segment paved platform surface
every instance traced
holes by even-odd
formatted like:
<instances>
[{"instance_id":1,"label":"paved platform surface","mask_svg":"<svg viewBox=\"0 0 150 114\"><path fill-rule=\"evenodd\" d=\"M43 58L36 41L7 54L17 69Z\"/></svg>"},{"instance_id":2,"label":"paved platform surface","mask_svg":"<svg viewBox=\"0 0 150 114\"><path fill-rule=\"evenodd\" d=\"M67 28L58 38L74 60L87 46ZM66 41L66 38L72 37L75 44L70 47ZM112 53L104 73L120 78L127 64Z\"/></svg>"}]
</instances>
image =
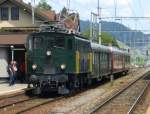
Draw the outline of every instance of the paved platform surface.
<instances>
[{"instance_id":1,"label":"paved platform surface","mask_svg":"<svg viewBox=\"0 0 150 114\"><path fill-rule=\"evenodd\" d=\"M8 80L0 80L0 85L3 83L8 83Z\"/></svg>"},{"instance_id":2,"label":"paved platform surface","mask_svg":"<svg viewBox=\"0 0 150 114\"><path fill-rule=\"evenodd\" d=\"M20 84L18 83L11 86L9 86L9 83L5 81L4 83L4 81L0 81L0 96L12 94L17 92L24 91L23 89L27 88L27 84ZM2 82L3 82L3 83L2 84Z\"/></svg>"}]
</instances>

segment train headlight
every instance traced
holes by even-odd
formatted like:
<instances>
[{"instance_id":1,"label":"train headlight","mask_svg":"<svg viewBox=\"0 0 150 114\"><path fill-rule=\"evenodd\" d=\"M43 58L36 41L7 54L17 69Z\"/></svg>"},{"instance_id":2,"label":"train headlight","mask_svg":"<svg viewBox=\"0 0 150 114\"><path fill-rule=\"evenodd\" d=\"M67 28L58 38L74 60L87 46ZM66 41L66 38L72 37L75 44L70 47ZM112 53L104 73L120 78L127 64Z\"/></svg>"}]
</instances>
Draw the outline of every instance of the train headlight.
<instances>
[{"instance_id":1,"label":"train headlight","mask_svg":"<svg viewBox=\"0 0 150 114\"><path fill-rule=\"evenodd\" d=\"M48 56L52 55L51 54L51 51L47 51L46 54Z\"/></svg>"},{"instance_id":2,"label":"train headlight","mask_svg":"<svg viewBox=\"0 0 150 114\"><path fill-rule=\"evenodd\" d=\"M67 65L63 64L60 66L63 71L66 67L66 66Z\"/></svg>"},{"instance_id":3,"label":"train headlight","mask_svg":"<svg viewBox=\"0 0 150 114\"><path fill-rule=\"evenodd\" d=\"M33 70L37 69L37 65L35 64L33 64L32 67Z\"/></svg>"}]
</instances>

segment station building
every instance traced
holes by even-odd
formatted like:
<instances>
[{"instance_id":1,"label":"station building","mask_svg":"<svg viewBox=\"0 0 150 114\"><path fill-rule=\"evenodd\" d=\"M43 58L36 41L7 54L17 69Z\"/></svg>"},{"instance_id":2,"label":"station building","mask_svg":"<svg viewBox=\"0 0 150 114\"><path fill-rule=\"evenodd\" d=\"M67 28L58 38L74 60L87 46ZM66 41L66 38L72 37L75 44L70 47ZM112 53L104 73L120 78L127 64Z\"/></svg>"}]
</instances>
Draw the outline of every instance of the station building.
<instances>
[{"instance_id":1,"label":"station building","mask_svg":"<svg viewBox=\"0 0 150 114\"><path fill-rule=\"evenodd\" d=\"M44 21L51 21L55 20L56 16L54 11L43 11L36 9L35 12L35 22L33 25L32 20L32 9L31 4L27 4L25 3L21 0L0 0L0 78L5 77L3 78L8 77L7 68L9 61L14 60L15 60L18 62L25 62L25 45L27 36L30 32L37 31L40 24Z\"/></svg>"},{"instance_id":2,"label":"station building","mask_svg":"<svg viewBox=\"0 0 150 114\"><path fill-rule=\"evenodd\" d=\"M28 4L25 3L21 0L0 0L0 78L5 77L3 78L8 77L7 68L8 64L11 60L15 60L18 62L26 62L25 59L25 47L26 41L28 34L34 31L38 31L39 30L39 26L44 22L51 21L57 21L61 18L65 18L67 19L63 19L63 20L65 27L72 30L79 29L79 15L74 13L71 13L67 15L71 18L66 18L67 17L61 14L62 13L56 14L55 11L49 10L44 10L36 9L35 7L35 22L33 25L32 16L32 7L30 3Z\"/></svg>"}]
</instances>

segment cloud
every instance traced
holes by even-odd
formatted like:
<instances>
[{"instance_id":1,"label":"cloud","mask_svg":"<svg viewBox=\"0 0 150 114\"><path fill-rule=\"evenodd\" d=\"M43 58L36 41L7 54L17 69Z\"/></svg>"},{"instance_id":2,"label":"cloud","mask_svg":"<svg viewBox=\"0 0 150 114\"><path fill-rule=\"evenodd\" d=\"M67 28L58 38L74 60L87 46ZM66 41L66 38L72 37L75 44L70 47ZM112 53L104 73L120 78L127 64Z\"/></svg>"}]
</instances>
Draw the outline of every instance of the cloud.
<instances>
[{"instance_id":1,"label":"cloud","mask_svg":"<svg viewBox=\"0 0 150 114\"><path fill-rule=\"evenodd\" d=\"M87 7L96 6L97 6L97 0L85 0L87 1L81 0L74 0L76 3L81 5L84 6L86 5Z\"/></svg>"},{"instance_id":2,"label":"cloud","mask_svg":"<svg viewBox=\"0 0 150 114\"><path fill-rule=\"evenodd\" d=\"M150 17L150 10L146 10L145 8L143 16L144 15L146 17Z\"/></svg>"},{"instance_id":3,"label":"cloud","mask_svg":"<svg viewBox=\"0 0 150 114\"><path fill-rule=\"evenodd\" d=\"M133 12L128 8L123 8L119 13L118 11L118 16L128 17L133 15Z\"/></svg>"}]
</instances>

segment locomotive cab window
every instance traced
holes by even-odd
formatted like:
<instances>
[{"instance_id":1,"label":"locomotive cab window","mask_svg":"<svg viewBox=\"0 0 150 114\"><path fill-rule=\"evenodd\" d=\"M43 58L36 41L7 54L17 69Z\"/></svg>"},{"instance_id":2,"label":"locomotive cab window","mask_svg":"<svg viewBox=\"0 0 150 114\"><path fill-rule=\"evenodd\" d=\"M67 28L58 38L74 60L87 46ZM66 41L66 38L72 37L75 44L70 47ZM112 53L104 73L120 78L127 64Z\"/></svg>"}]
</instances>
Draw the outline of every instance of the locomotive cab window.
<instances>
[{"instance_id":1,"label":"locomotive cab window","mask_svg":"<svg viewBox=\"0 0 150 114\"><path fill-rule=\"evenodd\" d=\"M33 43L34 41L33 45L34 43L33 47L34 49L38 49L38 48L42 47L43 41L42 37L34 37L33 40L34 40Z\"/></svg>"},{"instance_id":2,"label":"locomotive cab window","mask_svg":"<svg viewBox=\"0 0 150 114\"><path fill-rule=\"evenodd\" d=\"M72 50L73 46L72 40L70 39L68 39L67 44L67 48L70 50Z\"/></svg>"}]
</instances>

